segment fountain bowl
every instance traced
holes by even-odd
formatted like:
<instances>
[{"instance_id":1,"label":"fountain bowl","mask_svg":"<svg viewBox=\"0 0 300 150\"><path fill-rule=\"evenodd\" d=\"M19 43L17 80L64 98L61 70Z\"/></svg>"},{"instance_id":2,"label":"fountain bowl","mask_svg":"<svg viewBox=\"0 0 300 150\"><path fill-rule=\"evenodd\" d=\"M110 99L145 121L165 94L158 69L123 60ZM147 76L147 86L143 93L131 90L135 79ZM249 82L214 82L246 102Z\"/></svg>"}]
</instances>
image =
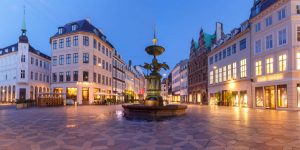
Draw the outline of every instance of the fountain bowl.
<instances>
[{"instance_id":1,"label":"fountain bowl","mask_svg":"<svg viewBox=\"0 0 300 150\"><path fill-rule=\"evenodd\" d=\"M165 106L149 106L141 104L124 104L122 106L124 110L124 116L129 119L134 119L153 120L160 120L166 118L174 117L184 115L187 108L187 105L174 104L170 104Z\"/></svg>"}]
</instances>

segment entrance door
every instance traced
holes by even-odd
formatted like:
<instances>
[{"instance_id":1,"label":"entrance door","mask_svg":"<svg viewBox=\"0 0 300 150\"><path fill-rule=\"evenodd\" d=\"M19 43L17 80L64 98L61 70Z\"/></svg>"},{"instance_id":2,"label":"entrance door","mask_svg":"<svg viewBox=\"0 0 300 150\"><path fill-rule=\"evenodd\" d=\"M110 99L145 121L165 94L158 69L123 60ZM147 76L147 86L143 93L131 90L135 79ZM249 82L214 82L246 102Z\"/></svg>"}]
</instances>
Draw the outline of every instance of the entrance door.
<instances>
[{"instance_id":1,"label":"entrance door","mask_svg":"<svg viewBox=\"0 0 300 150\"><path fill-rule=\"evenodd\" d=\"M19 91L19 99L26 99L26 88L20 88Z\"/></svg>"},{"instance_id":2,"label":"entrance door","mask_svg":"<svg viewBox=\"0 0 300 150\"><path fill-rule=\"evenodd\" d=\"M82 103L84 104L88 103L89 99L89 88L82 88L82 100L83 102Z\"/></svg>"},{"instance_id":3,"label":"entrance door","mask_svg":"<svg viewBox=\"0 0 300 150\"><path fill-rule=\"evenodd\" d=\"M264 93L265 97L265 107L267 108L274 109L276 108L275 97L275 87L273 86L268 86L270 87L265 87L264 89L265 91L265 95Z\"/></svg>"}]
</instances>

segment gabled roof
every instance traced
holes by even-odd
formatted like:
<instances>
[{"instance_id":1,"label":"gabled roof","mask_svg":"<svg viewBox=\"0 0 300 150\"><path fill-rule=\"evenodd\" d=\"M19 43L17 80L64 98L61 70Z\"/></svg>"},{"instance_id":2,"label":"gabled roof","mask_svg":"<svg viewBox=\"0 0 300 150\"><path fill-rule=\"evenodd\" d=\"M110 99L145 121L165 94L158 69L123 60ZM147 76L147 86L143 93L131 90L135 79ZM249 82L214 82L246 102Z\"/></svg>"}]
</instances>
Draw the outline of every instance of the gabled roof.
<instances>
[{"instance_id":1,"label":"gabled roof","mask_svg":"<svg viewBox=\"0 0 300 150\"><path fill-rule=\"evenodd\" d=\"M278 1L279 0L256 0L254 3L253 7L251 9L250 19L256 16L269 7Z\"/></svg>"},{"instance_id":2,"label":"gabled roof","mask_svg":"<svg viewBox=\"0 0 300 150\"><path fill-rule=\"evenodd\" d=\"M96 35L106 43L113 48L114 48L112 44L108 41L105 35L97 28L93 25L86 19L82 20L81 20L65 24L63 27L59 27L59 28L63 28L63 32L64 33L60 34L57 32L54 36L50 37L52 38L66 34L71 33L77 32L80 31L92 33L96 34ZM72 25L77 25L77 29L73 31L72 30Z\"/></svg>"}]
</instances>

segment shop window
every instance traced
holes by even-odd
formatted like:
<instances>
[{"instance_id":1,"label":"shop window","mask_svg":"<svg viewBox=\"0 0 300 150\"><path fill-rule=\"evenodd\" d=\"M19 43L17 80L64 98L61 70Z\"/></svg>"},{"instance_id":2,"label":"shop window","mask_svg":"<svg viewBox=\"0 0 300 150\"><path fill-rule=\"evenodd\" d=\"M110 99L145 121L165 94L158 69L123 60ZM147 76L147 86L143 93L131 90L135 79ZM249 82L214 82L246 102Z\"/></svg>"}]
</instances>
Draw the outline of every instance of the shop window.
<instances>
[{"instance_id":1,"label":"shop window","mask_svg":"<svg viewBox=\"0 0 300 150\"><path fill-rule=\"evenodd\" d=\"M263 87L256 87L255 90L255 94L256 106L259 107L263 107Z\"/></svg>"},{"instance_id":2,"label":"shop window","mask_svg":"<svg viewBox=\"0 0 300 150\"><path fill-rule=\"evenodd\" d=\"M67 91L66 97L67 99L71 99L76 100L77 98L77 88L67 88L66 92Z\"/></svg>"},{"instance_id":3,"label":"shop window","mask_svg":"<svg viewBox=\"0 0 300 150\"><path fill-rule=\"evenodd\" d=\"M247 91L240 91L240 102L242 107L248 107L248 102Z\"/></svg>"},{"instance_id":4,"label":"shop window","mask_svg":"<svg viewBox=\"0 0 300 150\"><path fill-rule=\"evenodd\" d=\"M239 101L238 92L236 91L232 91L232 95L231 99L232 97L233 106L239 106Z\"/></svg>"},{"instance_id":5,"label":"shop window","mask_svg":"<svg viewBox=\"0 0 300 150\"><path fill-rule=\"evenodd\" d=\"M279 107L287 108L288 104L287 106L287 85L278 85L277 88L278 106Z\"/></svg>"}]
</instances>

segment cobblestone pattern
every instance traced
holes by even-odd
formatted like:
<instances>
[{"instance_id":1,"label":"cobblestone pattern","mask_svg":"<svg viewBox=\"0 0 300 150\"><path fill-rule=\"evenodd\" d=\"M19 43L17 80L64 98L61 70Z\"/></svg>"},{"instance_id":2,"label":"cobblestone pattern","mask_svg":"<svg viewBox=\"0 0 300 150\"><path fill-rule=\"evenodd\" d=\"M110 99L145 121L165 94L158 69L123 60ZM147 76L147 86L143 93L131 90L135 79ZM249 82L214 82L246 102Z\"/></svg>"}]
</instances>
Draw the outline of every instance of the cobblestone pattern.
<instances>
[{"instance_id":1,"label":"cobblestone pattern","mask_svg":"<svg viewBox=\"0 0 300 150\"><path fill-rule=\"evenodd\" d=\"M210 149L214 150L223 149L229 149L246 150L250 149L273 150L295 150L300 149L300 112L295 111L285 112L287 111L262 110L242 108L200 106L190 105L185 116L158 122L130 121L123 118L121 106L87 106L47 108L35 108L23 110L7 109L0 109L0 150L41 150L86 150L90 149L94 150L98 149L121 150L129 149L136 150L153 150L157 149L161 150L178 149L190 150L197 149Z\"/></svg>"}]
</instances>

